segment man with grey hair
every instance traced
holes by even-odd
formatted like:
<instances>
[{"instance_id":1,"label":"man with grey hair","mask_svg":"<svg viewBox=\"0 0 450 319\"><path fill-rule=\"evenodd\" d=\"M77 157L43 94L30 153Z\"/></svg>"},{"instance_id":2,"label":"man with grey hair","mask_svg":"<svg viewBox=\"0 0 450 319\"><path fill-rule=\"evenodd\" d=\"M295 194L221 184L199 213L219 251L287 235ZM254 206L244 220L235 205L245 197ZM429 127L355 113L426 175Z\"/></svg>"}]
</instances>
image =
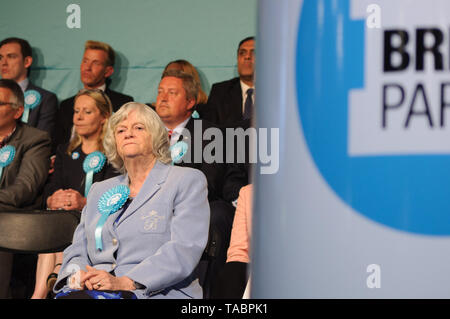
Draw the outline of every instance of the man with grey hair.
<instances>
[{"instance_id":1,"label":"man with grey hair","mask_svg":"<svg viewBox=\"0 0 450 319\"><path fill-rule=\"evenodd\" d=\"M6 79L0 79L0 161L2 168L0 178L0 213L7 210L22 209L33 209L40 208L41 204L39 199L46 181L50 164L51 141L48 133L25 124L20 121L24 108L24 98L21 88L14 80ZM0 251L0 298L7 298L12 266L13 254Z\"/></svg>"},{"instance_id":2,"label":"man with grey hair","mask_svg":"<svg viewBox=\"0 0 450 319\"><path fill-rule=\"evenodd\" d=\"M195 168L201 170L205 175L208 181L208 198L210 202L221 199L222 195L222 185L224 184L225 166L222 161L217 162L205 161L203 154L203 150L210 141L203 139L203 134L205 130L215 127L213 124L199 118L193 118L192 115L196 102L197 88L195 81L191 75L178 70L169 70L163 73L159 86L155 110L165 125L168 132L170 145L172 146L179 142L183 142L187 144L187 152L179 162L175 161L175 165L185 166Z\"/></svg>"},{"instance_id":3,"label":"man with grey hair","mask_svg":"<svg viewBox=\"0 0 450 319\"><path fill-rule=\"evenodd\" d=\"M234 184L238 190L247 183L246 176L242 176L239 171L231 169L233 165L225 163L223 159L223 143L215 140L224 133L213 124L192 115L196 100L198 87L194 79L191 75L178 70L169 70L163 73L158 89L156 105L156 111L165 125L168 132L170 143L174 154L179 154L175 151L185 144L186 148L185 155L177 161L174 157L174 165L195 168L203 172L206 177L208 186L208 198L211 210L209 241L207 247L207 253L215 257L209 268L211 277L205 279L203 284L204 296L208 298L212 286L219 271L225 263L235 209L231 202L226 200L223 191L225 185ZM214 151L209 154L206 150L211 149L209 143L215 144ZM204 138L206 131L214 133L210 138ZM207 158L210 154L212 158Z\"/></svg>"}]
</instances>

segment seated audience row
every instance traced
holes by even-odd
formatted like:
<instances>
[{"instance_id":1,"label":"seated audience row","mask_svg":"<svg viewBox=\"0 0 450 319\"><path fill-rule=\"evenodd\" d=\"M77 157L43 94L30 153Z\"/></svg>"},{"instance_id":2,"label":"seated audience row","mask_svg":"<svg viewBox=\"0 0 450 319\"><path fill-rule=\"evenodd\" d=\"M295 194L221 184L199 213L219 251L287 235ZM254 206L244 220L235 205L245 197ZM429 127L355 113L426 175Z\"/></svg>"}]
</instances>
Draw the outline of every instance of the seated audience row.
<instances>
[{"instance_id":1,"label":"seated audience row","mask_svg":"<svg viewBox=\"0 0 450 319\"><path fill-rule=\"evenodd\" d=\"M80 69L80 78L85 88L75 96L63 101L58 110L55 94L32 86L28 79L29 69L32 62L31 46L24 39L8 38L0 43L0 61L2 68L2 78L9 78L20 85L21 93L25 92L23 106L5 99L4 103L10 104L11 109L17 108L13 117L15 127L28 127L25 123L45 130L53 136L52 153L56 153L54 165L55 171L51 170L43 196L29 196L28 200L42 199L47 209L81 210L89 205L88 194L91 184L120 174L109 165L114 162L108 156L108 163L89 175L83 168L83 163L95 154L103 154L103 140L109 117L134 98L108 89L107 83L114 70L114 51L108 44L96 41L87 41ZM238 71L241 77L213 85L209 99L201 88L198 72L190 63L184 60L171 61L165 68L158 89L157 101L152 106L161 120L167 133L165 137L171 150L173 165L192 168L202 172L207 181L209 233L207 230L208 248L214 251L214 259L208 266L211 279L203 287L203 297L209 297L220 272L225 264L235 210L232 204L237 199L240 188L249 182L248 164L225 163L225 154L222 161L210 163L202 157L200 161L194 161L197 147L201 155L210 141L204 141L202 137L206 129L216 127L222 130L228 127L250 127L254 105L253 71L254 65L254 37L241 40L238 49ZM39 255L33 298L46 298L48 291L47 284L51 287L64 261L61 253ZM7 285L12 266L11 254L0 253L0 280ZM94 264L86 264L81 277L85 278L83 288L97 289L87 278L98 275ZM143 297L158 294L139 283L127 286L145 290L136 296ZM0 149L10 143L5 134ZM26 208L26 205L18 204L7 208ZM42 183L32 191L43 192ZM11 92L20 99L16 86ZM79 228L84 227L84 212ZM40 162L49 164L49 153L46 160ZM167 292L175 287L164 286ZM3 203L1 199L2 186L0 190L0 208ZM193 293L191 297L200 297L199 293ZM196 140L201 140L201 145L194 144ZM8 135L16 135L12 129ZM174 154L182 155L174 159ZM5 295L7 287L2 287ZM0 286L0 298L3 291ZM199 132L195 127L202 127Z\"/></svg>"}]
</instances>

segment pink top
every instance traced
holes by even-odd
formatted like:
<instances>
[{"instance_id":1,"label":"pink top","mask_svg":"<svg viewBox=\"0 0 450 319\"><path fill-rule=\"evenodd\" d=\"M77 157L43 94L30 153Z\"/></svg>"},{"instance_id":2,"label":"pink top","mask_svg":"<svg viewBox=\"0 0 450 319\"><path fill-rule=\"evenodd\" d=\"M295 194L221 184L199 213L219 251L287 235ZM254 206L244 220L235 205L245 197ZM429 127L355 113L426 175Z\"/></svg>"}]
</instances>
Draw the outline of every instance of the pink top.
<instances>
[{"instance_id":1,"label":"pink top","mask_svg":"<svg viewBox=\"0 0 450 319\"><path fill-rule=\"evenodd\" d=\"M241 188L239 196L231 233L230 245L227 252L227 262L235 261L248 263L250 262L249 253L251 233L252 196L253 190L252 183Z\"/></svg>"}]
</instances>

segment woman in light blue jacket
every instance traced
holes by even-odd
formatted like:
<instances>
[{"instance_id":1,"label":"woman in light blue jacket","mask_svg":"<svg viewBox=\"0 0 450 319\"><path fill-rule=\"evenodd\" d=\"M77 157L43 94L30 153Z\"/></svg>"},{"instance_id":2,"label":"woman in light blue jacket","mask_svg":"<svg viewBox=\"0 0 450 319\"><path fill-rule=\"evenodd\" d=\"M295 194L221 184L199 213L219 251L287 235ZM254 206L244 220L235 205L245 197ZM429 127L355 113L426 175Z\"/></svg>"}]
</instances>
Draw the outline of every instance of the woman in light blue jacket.
<instances>
[{"instance_id":1,"label":"woman in light blue jacket","mask_svg":"<svg viewBox=\"0 0 450 319\"><path fill-rule=\"evenodd\" d=\"M93 184L87 199L87 204L83 210L80 224L75 232L72 245L65 249L63 263L55 288L58 298L202 298L202 291L194 271L200 259L207 242L209 222L209 205L207 199L207 185L205 176L199 170L172 166L166 129L156 113L146 105L130 102L121 107L110 119L104 142L106 155L113 166L124 175Z\"/></svg>"}]
</instances>

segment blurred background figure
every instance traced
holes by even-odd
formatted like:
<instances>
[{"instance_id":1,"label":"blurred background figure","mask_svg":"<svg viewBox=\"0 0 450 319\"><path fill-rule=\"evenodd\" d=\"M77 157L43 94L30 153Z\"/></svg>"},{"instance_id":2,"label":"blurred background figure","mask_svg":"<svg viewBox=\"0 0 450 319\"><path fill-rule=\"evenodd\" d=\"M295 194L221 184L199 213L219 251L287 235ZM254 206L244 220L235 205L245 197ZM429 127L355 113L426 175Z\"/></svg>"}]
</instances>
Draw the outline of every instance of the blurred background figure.
<instances>
[{"instance_id":1,"label":"blurred background figure","mask_svg":"<svg viewBox=\"0 0 450 319\"><path fill-rule=\"evenodd\" d=\"M255 64L255 37L248 37L240 41L237 51L237 69L239 76L229 80L213 84L209 95L206 119L223 127L232 127L241 126L240 123L245 120L249 120L253 118L255 101L255 88L254 84Z\"/></svg>"},{"instance_id":2,"label":"blurred background figure","mask_svg":"<svg viewBox=\"0 0 450 319\"><path fill-rule=\"evenodd\" d=\"M253 187L250 183L249 185L242 187L238 197L237 206L232 228L230 243L227 253L227 260L225 265L222 269L217 284L213 287L212 298L221 299L242 299L248 280L248 267L250 263L250 246L251 232L252 210Z\"/></svg>"}]
</instances>

